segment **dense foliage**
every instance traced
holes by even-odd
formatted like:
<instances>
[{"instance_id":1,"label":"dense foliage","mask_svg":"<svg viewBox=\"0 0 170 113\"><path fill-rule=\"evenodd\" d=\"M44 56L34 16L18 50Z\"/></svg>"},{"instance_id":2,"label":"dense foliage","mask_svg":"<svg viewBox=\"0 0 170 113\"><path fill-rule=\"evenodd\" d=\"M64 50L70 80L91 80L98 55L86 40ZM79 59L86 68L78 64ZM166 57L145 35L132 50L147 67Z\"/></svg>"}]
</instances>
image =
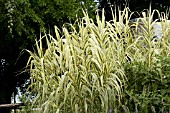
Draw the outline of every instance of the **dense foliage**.
<instances>
[{"instance_id":1,"label":"dense foliage","mask_svg":"<svg viewBox=\"0 0 170 113\"><path fill-rule=\"evenodd\" d=\"M127 8L117 14L113 11L113 19L109 22L105 21L104 12L101 19L97 14L95 22L86 15L82 20L77 22L75 26L71 24L70 26L62 28L62 32L61 34L55 26L56 33L56 37L47 34L40 39L36 44L37 46L35 52L28 51L30 54L29 64L32 84L30 86L35 97L32 104L32 108L40 108L39 112L48 113L46 112L68 113L77 112L85 113L89 112L94 113L117 113L128 112L126 113L137 112L149 113L166 112L169 110L170 100L170 85L169 81L170 77L169 47L170 45L169 28L169 24L166 16L159 14L159 12L154 11L142 12L143 16L133 23L129 21L132 14ZM157 12L160 18L162 27L162 38L155 38L154 27L157 20L153 21L153 14ZM41 41L46 40L45 45ZM43 46L47 47L44 51ZM120 18L116 18L118 14Z\"/></svg>"}]
</instances>

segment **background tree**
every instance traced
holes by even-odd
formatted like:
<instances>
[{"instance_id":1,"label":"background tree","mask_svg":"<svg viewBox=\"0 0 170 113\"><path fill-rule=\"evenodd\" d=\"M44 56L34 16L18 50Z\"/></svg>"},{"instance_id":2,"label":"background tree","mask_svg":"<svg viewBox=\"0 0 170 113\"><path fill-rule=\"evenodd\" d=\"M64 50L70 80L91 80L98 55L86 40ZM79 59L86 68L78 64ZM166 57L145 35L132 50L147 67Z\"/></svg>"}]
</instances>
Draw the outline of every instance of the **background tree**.
<instances>
[{"instance_id":1,"label":"background tree","mask_svg":"<svg viewBox=\"0 0 170 113\"><path fill-rule=\"evenodd\" d=\"M6 104L11 102L11 96L14 91L16 86L20 86L29 76L28 74L19 74L26 64L27 60L27 54L24 53L18 60L21 50L26 49L31 49L34 45L35 38L39 38L40 32L47 32L50 30L52 34L54 25L60 27L66 22L74 22L77 18L82 16L82 8L87 9L90 15L94 14L96 9L96 5L94 1L88 0L31 0L1 0L0 3L0 40L0 104ZM0 112L5 113L10 112L7 110L1 109Z\"/></svg>"}]
</instances>

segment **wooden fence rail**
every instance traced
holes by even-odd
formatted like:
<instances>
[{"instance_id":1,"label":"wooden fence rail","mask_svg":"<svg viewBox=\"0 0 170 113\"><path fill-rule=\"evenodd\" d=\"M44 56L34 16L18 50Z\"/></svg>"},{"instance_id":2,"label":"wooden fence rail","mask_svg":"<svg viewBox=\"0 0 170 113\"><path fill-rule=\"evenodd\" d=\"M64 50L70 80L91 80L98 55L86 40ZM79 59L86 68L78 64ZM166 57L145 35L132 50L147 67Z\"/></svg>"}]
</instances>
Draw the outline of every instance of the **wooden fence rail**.
<instances>
[{"instance_id":1,"label":"wooden fence rail","mask_svg":"<svg viewBox=\"0 0 170 113\"><path fill-rule=\"evenodd\" d=\"M22 106L26 106L25 105L24 103L15 103L13 104L0 104L0 110L2 108L15 109Z\"/></svg>"}]
</instances>

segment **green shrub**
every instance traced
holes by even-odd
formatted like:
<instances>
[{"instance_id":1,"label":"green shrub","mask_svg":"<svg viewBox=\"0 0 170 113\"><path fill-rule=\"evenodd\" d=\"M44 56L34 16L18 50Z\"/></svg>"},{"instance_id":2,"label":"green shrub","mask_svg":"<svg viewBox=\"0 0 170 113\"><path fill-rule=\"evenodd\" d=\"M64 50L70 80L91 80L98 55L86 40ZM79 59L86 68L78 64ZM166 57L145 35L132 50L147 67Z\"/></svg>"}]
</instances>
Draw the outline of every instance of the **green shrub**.
<instances>
[{"instance_id":1,"label":"green shrub","mask_svg":"<svg viewBox=\"0 0 170 113\"><path fill-rule=\"evenodd\" d=\"M138 62L132 64L128 64L125 66L125 70L126 76L128 80L128 84L126 89L125 90L125 97L124 101L126 105L131 110L129 111L133 111L137 110L144 113L150 113L152 112L157 113L162 111L162 109L167 112L170 108L169 109L170 103L170 78L170 57L158 57L158 61L152 65L151 69L146 66L146 63Z\"/></svg>"}]
</instances>

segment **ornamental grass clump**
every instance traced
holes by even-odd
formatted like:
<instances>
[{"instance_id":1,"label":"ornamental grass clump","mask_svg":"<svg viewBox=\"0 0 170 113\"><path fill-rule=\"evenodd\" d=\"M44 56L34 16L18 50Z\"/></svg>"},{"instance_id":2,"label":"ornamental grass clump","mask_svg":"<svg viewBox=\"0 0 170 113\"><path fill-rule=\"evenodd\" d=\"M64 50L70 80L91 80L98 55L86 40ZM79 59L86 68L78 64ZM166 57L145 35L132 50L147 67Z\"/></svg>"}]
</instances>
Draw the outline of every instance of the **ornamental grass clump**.
<instances>
[{"instance_id":1,"label":"ornamental grass clump","mask_svg":"<svg viewBox=\"0 0 170 113\"><path fill-rule=\"evenodd\" d=\"M55 27L55 36L51 36L50 34L43 35L40 40L36 42L36 52L27 51L30 53L30 58L28 63L30 64L31 83L30 88L32 93L36 95L34 99L32 104L34 108L41 108L40 112L43 113L54 113L52 112L61 113L107 113L110 111L114 111L119 104L121 97L122 87L125 81L125 76L123 68L121 64L123 58L119 55L121 55L123 50L122 43L118 44L118 37L115 38L116 32L110 23L105 22L104 12L101 20L97 14L96 18L96 22L89 18L87 14L85 14L85 17L78 21L75 26L73 25L69 25L69 28L63 26L61 34L57 27ZM46 45L43 45L41 41L45 39L46 41ZM47 46L44 52L43 46Z\"/></svg>"},{"instance_id":2,"label":"ornamental grass clump","mask_svg":"<svg viewBox=\"0 0 170 113\"><path fill-rule=\"evenodd\" d=\"M62 28L61 32L55 25L55 36L48 34L46 34L40 38L40 40L36 41L36 50L32 52L28 50L30 57L28 63L30 68L31 80L30 90L33 95L36 95L32 103L32 108L39 108L39 113L109 113L136 112L140 111L144 113L154 111L159 104L162 104L161 108L157 111L169 105L169 100L163 105L159 94L156 90L163 90L164 85L168 88L169 84L167 81L170 77L166 69L169 64L163 60L160 59L164 58L169 59L170 38L169 37L170 26L165 15L160 15L158 11L154 10L154 11L143 12L141 18L137 19L137 21L132 23L130 20L133 14L127 7L123 11L119 11L116 15L117 10L112 12L113 20L109 21L105 21L104 10L101 18L96 14L96 20L90 19L87 14L80 20L76 21L74 25L70 24ZM160 22L162 26L162 33L161 38L155 38L155 31L154 26L157 22L157 20L153 20L154 13L158 13ZM151 99L157 96L157 104ZM167 99L170 92L166 92ZM161 82L161 86L157 84Z\"/></svg>"}]
</instances>

